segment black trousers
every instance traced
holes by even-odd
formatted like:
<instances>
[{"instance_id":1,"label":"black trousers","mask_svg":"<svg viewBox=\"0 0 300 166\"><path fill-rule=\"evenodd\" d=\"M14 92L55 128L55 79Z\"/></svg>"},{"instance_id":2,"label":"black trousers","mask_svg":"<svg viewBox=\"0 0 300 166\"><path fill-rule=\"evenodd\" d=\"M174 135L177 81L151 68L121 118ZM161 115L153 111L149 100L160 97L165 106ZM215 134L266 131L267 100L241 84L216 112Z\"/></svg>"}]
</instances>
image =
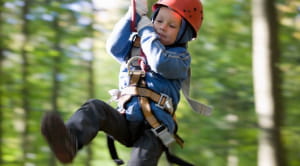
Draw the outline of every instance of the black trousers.
<instances>
[{"instance_id":1,"label":"black trousers","mask_svg":"<svg viewBox=\"0 0 300 166\"><path fill-rule=\"evenodd\" d=\"M128 147L132 147L131 157L127 165L130 166L156 166L161 155L163 151L163 147L161 143L155 135L151 131L145 127L145 123L141 122L133 122L127 121L125 115L121 113L106 103L100 100L95 99L91 99L82 105L71 117L66 124L67 128L77 137L78 141L79 149L91 142L94 137L95 137L100 130L114 137L114 139L118 141L122 144Z\"/></svg>"}]
</instances>

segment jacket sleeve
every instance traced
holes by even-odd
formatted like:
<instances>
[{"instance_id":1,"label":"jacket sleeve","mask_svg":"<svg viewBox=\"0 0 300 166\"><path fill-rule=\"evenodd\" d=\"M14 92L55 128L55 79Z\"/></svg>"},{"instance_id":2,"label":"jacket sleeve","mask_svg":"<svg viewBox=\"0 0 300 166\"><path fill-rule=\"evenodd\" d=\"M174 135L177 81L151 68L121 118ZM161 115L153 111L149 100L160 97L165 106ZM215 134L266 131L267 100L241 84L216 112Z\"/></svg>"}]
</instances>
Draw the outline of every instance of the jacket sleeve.
<instances>
[{"instance_id":1,"label":"jacket sleeve","mask_svg":"<svg viewBox=\"0 0 300 166\"><path fill-rule=\"evenodd\" d=\"M168 79L186 79L187 77L187 72L190 65L191 59L189 53L188 53L186 48L182 47L172 47L168 48L163 45L159 40L158 36L155 32L153 27L152 26L148 26L138 31L139 35L141 38L141 46L147 58L148 65L150 66L151 70L159 74Z\"/></svg>"},{"instance_id":2,"label":"jacket sleeve","mask_svg":"<svg viewBox=\"0 0 300 166\"><path fill-rule=\"evenodd\" d=\"M114 26L113 30L108 39L106 43L106 49L109 54L113 56L116 60L120 62L120 63L126 60L129 52L131 48L131 43L132 43L131 39L131 35L132 33L130 27L130 12L127 12L123 18Z\"/></svg>"}]
</instances>

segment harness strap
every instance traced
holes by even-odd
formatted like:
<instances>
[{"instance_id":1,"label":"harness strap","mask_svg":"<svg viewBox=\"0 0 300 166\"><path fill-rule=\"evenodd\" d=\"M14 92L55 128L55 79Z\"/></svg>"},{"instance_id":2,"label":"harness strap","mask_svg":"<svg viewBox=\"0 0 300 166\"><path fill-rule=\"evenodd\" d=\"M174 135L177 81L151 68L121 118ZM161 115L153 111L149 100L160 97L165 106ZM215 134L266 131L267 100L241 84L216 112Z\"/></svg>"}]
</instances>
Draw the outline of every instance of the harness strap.
<instances>
[{"instance_id":1,"label":"harness strap","mask_svg":"<svg viewBox=\"0 0 300 166\"><path fill-rule=\"evenodd\" d=\"M156 105L164 110L168 111L173 117L174 113L174 110L172 104L172 100L168 96L164 94L160 94L150 89L146 88L139 87L135 86L131 86L124 88L121 93L121 95L119 99L119 105L121 106L125 104L132 96L140 96L149 98L151 100L156 103Z\"/></svg>"},{"instance_id":2,"label":"harness strap","mask_svg":"<svg viewBox=\"0 0 300 166\"><path fill-rule=\"evenodd\" d=\"M175 141L182 147L183 147L184 141L176 134L172 135L170 134L165 126L161 124L153 114L151 110L150 104L148 98L144 97L139 97L139 99L142 111L145 118L149 124L152 128L152 130L162 141L165 145L166 147L170 145L171 143Z\"/></svg>"},{"instance_id":3,"label":"harness strap","mask_svg":"<svg viewBox=\"0 0 300 166\"><path fill-rule=\"evenodd\" d=\"M122 93L126 96L125 98L127 101L122 101L122 96L119 100L119 102L123 102L121 105L127 102L132 96L139 96L139 100L142 111L145 118L149 124L153 129L152 130L162 141L165 145L166 147L170 145L171 143L175 141L182 147L184 142L177 134L171 135L168 131L166 127L160 123L152 112L149 100L150 99L157 103L157 106L161 107L165 105L168 101L170 101L169 97L167 95L163 95L148 89L146 83L144 79L145 75L143 71L137 71L133 72L130 72L130 81L131 85L124 91ZM173 116L173 110L174 109L167 109L172 111L172 112L168 112ZM172 103L168 103L171 104L172 106Z\"/></svg>"},{"instance_id":4,"label":"harness strap","mask_svg":"<svg viewBox=\"0 0 300 166\"><path fill-rule=\"evenodd\" d=\"M150 105L148 99L145 97L139 97L139 99L142 111L145 118L152 128L157 128L161 125L157 120L153 114L152 114Z\"/></svg>"},{"instance_id":5,"label":"harness strap","mask_svg":"<svg viewBox=\"0 0 300 166\"><path fill-rule=\"evenodd\" d=\"M182 148L184 141L176 134L172 135L170 134L165 126L161 124L153 114L151 110L151 109L148 97L144 97L147 96L152 96L148 94L152 94L155 93L157 98L152 100L158 100L160 101L161 96L155 92L151 91L146 91L150 89L142 88L134 88L134 94L139 94L139 99L142 111L145 118L151 127L154 134L160 138L164 145L165 145L164 150L166 153L167 160L171 163L174 163L183 166L194 166L186 161L185 161L174 155L173 155L169 152L168 145L172 143L175 140ZM146 87L146 82L142 79L140 83L142 87Z\"/></svg>"},{"instance_id":6,"label":"harness strap","mask_svg":"<svg viewBox=\"0 0 300 166\"><path fill-rule=\"evenodd\" d=\"M190 106L194 111L206 116L209 116L211 114L212 110L212 108L201 103L191 98L189 93L190 89L190 84L191 72L191 68L189 68L188 73L188 78L183 81L182 86L182 90L183 94L187 101Z\"/></svg>"},{"instance_id":7,"label":"harness strap","mask_svg":"<svg viewBox=\"0 0 300 166\"><path fill-rule=\"evenodd\" d=\"M124 164L124 161L119 158L115 147L114 140L112 137L113 136L108 135L106 136L107 138L107 143L108 147L111 157L113 160L117 165L121 165Z\"/></svg>"},{"instance_id":8,"label":"harness strap","mask_svg":"<svg viewBox=\"0 0 300 166\"><path fill-rule=\"evenodd\" d=\"M186 161L170 153L169 149L167 148L165 148L165 151L167 159L170 163L176 163L177 165L184 166L194 166L193 164L189 163Z\"/></svg>"}]
</instances>

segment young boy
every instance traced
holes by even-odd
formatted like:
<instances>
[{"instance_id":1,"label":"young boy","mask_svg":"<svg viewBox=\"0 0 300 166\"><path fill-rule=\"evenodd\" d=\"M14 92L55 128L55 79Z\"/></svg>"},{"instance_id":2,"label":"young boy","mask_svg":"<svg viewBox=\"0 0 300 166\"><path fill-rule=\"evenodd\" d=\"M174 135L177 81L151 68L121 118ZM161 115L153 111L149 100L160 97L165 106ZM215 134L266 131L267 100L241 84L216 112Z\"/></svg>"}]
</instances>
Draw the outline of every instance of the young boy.
<instances>
[{"instance_id":1,"label":"young boy","mask_svg":"<svg viewBox=\"0 0 300 166\"><path fill-rule=\"evenodd\" d=\"M119 88L121 90L115 92L115 96L119 103L117 110L101 100L93 99L88 101L79 108L65 124L58 115L51 113L46 114L42 122L42 126L41 130L49 144L51 149L59 160L63 163L71 163L77 151L90 142L100 130L110 135L116 140L128 147L132 147L131 159L126 163L130 166L156 166L162 153L169 144L175 141L181 143L176 134L177 126L173 118L174 112L180 99L180 91L183 81L188 78L188 71L190 66L191 58L187 50L187 43L197 36L197 32L201 26L203 13L201 4L199 0L160 0L152 6L153 13L151 21L146 15L148 13L146 0L136 0L137 33L133 33L131 28L132 6L128 11L126 15L117 23L107 43L107 51L121 64ZM131 50L138 50L141 48L143 52Z\"/></svg>"}]
</instances>

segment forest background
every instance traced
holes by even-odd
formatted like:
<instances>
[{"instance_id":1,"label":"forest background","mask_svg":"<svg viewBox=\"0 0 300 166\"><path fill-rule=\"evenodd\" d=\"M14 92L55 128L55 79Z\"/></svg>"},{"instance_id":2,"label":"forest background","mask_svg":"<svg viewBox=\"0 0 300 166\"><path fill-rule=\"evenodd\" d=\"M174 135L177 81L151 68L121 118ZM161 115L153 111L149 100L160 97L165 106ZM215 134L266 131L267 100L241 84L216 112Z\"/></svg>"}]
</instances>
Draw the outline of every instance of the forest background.
<instances>
[{"instance_id":1,"label":"forest background","mask_svg":"<svg viewBox=\"0 0 300 166\"><path fill-rule=\"evenodd\" d=\"M130 2L126 0L55 0L1 0L0 5L0 137L0 165L7 166L49 166L62 165L55 160L40 132L40 122L45 112L50 111L58 111L66 121L83 102L90 98L96 98L108 101L110 97L107 91L118 87L118 78L119 64L105 52L105 42L113 26L126 11ZM278 124L274 130L280 135L268 137L265 141L270 142L279 139L274 142L283 148L276 151L282 161L271 164L260 164L261 157L265 161L272 160L264 156L260 156L259 149L268 143L262 143L260 134L265 132L258 121L261 115L255 106L253 70L257 68L253 64L253 41L261 40L253 37L252 22L255 18L254 8L255 0L203 0L205 19L198 38L189 45L189 49L192 55L192 70L191 95L196 99L214 107L214 112L209 118L197 114L190 109L183 97L177 111L177 117L179 125L179 133L184 139L186 143L183 149L175 145L171 148L173 152L196 165L215 166L300 166L300 87L300 2L296 0L260 0L270 6L275 6L275 12L266 11L269 18L276 20L278 24L272 24L270 30L277 29L276 33L268 33L277 38L278 46L273 50L278 50L275 58L269 57L277 70L274 75L279 80L271 82L280 89L276 95L276 100L280 105L280 109L275 109L280 115ZM109 166L114 164L109 155L104 133L99 133L90 145L79 152L73 165L97 166L102 165ZM118 144L119 154L125 161L129 158L130 150ZM163 156L158 166L164 166L169 165ZM259 81L265 82L263 78Z\"/></svg>"}]
</instances>

